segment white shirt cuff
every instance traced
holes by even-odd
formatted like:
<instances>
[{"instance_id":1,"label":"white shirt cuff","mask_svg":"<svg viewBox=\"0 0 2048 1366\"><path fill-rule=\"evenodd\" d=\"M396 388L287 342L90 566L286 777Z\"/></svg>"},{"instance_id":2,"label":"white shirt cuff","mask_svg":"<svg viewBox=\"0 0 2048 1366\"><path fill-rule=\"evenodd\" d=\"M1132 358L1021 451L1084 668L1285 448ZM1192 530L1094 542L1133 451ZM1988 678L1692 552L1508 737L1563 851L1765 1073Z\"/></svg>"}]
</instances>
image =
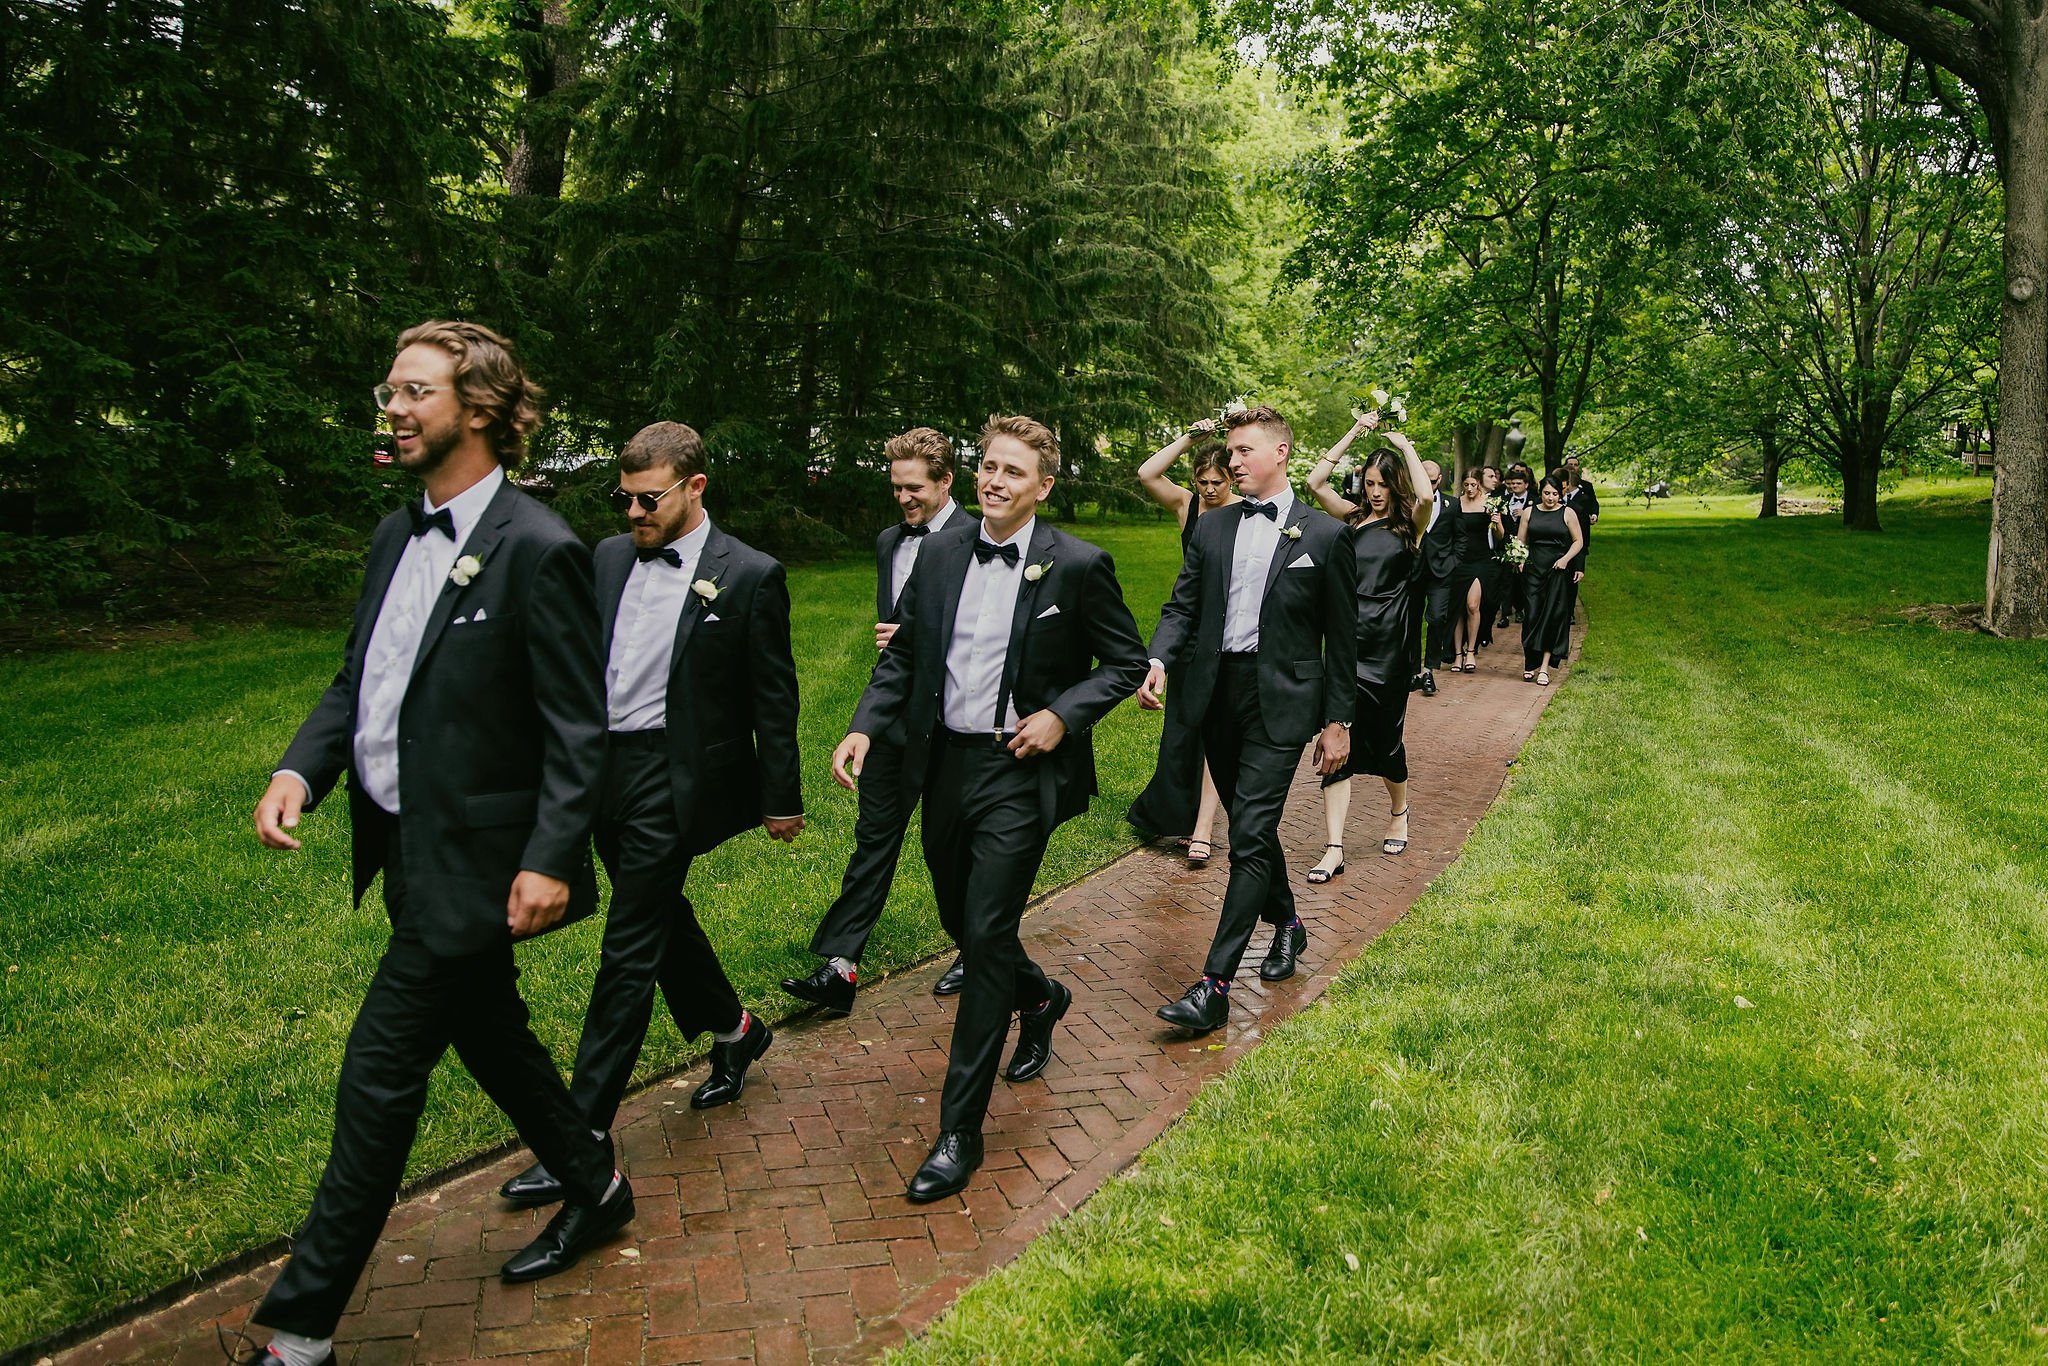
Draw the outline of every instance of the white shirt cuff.
<instances>
[{"instance_id":1,"label":"white shirt cuff","mask_svg":"<svg viewBox=\"0 0 2048 1366\"><path fill-rule=\"evenodd\" d=\"M304 803L309 806L313 800L310 784L303 775L294 770L280 769L273 772L273 777L288 775L298 780L305 792Z\"/></svg>"}]
</instances>

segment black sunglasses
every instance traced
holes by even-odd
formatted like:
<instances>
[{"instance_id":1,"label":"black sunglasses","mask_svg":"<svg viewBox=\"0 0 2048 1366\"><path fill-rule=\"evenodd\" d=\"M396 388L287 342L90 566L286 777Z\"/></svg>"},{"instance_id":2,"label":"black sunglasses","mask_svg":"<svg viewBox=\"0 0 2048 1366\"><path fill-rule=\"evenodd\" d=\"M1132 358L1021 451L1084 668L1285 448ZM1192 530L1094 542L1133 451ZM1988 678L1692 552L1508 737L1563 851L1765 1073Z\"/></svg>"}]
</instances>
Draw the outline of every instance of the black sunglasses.
<instances>
[{"instance_id":1,"label":"black sunglasses","mask_svg":"<svg viewBox=\"0 0 2048 1366\"><path fill-rule=\"evenodd\" d=\"M611 503L618 512L627 512L636 501L643 510L651 514L657 511L661 498L688 480L687 476L657 493L630 493L622 488L615 488L610 495Z\"/></svg>"}]
</instances>

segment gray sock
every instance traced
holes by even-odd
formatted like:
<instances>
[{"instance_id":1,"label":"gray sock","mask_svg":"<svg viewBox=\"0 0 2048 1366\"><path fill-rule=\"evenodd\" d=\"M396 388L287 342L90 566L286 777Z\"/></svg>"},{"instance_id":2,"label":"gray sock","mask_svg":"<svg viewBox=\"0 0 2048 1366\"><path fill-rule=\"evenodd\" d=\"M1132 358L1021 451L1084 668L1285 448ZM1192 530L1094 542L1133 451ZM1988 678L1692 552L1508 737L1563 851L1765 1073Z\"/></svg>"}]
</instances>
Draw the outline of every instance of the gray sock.
<instances>
[{"instance_id":1,"label":"gray sock","mask_svg":"<svg viewBox=\"0 0 2048 1366\"><path fill-rule=\"evenodd\" d=\"M850 981L855 980L858 969L858 964L851 960L843 957L835 956L829 959L830 967L843 978Z\"/></svg>"},{"instance_id":2,"label":"gray sock","mask_svg":"<svg viewBox=\"0 0 2048 1366\"><path fill-rule=\"evenodd\" d=\"M330 1355L332 1350L332 1339L308 1337L280 1330L274 1332L268 1350L286 1366L315 1366Z\"/></svg>"},{"instance_id":3,"label":"gray sock","mask_svg":"<svg viewBox=\"0 0 2048 1366\"><path fill-rule=\"evenodd\" d=\"M714 1033L713 1038L716 1043L729 1044L739 1041L745 1034L749 1020L748 1012L743 1009L739 1022L731 1031L724 1033Z\"/></svg>"}]
</instances>

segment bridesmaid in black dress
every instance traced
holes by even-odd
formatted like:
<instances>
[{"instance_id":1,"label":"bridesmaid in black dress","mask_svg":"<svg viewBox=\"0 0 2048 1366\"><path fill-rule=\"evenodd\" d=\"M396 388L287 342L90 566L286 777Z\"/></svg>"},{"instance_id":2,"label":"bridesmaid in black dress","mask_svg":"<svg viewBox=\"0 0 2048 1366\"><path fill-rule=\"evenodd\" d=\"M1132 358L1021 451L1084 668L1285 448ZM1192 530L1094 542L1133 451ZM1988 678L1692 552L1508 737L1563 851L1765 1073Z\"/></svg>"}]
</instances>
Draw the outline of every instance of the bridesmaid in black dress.
<instances>
[{"instance_id":1,"label":"bridesmaid in black dress","mask_svg":"<svg viewBox=\"0 0 2048 1366\"><path fill-rule=\"evenodd\" d=\"M1507 527L1514 524L1505 517L1506 508L1503 472L1497 466L1487 465L1480 469L1482 489L1490 509L1503 516L1493 535L1493 555L1481 576L1482 595L1478 645L1481 650L1492 645L1496 614L1503 589L1502 567L1498 559L1500 548L1508 538Z\"/></svg>"},{"instance_id":2,"label":"bridesmaid in black dress","mask_svg":"<svg viewBox=\"0 0 2048 1366\"><path fill-rule=\"evenodd\" d=\"M1543 479L1537 505L1524 513L1517 535L1529 551L1523 567L1526 581L1527 616L1523 630L1525 664L1524 679L1548 686L1550 665L1563 658L1568 645L1572 614L1571 592L1582 575L1579 559L1586 543L1575 511L1564 506L1563 478L1554 472Z\"/></svg>"},{"instance_id":3,"label":"bridesmaid in black dress","mask_svg":"<svg viewBox=\"0 0 2048 1366\"><path fill-rule=\"evenodd\" d=\"M1204 867L1213 853L1213 830L1220 803L1203 756L1199 727L1175 705L1174 678L1169 678L1160 750L1152 779L1127 811L1127 820L1150 838L1181 837L1191 867ZM1213 436L1217 421L1205 418L1147 460L1138 471L1141 484L1154 501L1174 512L1180 523L1184 556L1198 516L1238 502L1230 477L1227 448ZM1191 446L1193 493L1172 481L1166 473Z\"/></svg>"},{"instance_id":4,"label":"bridesmaid in black dress","mask_svg":"<svg viewBox=\"0 0 2048 1366\"><path fill-rule=\"evenodd\" d=\"M1484 581L1490 570L1494 551L1505 531L1499 515L1491 509L1480 471L1467 472L1455 516L1460 561L1451 579L1451 600L1454 616L1454 641L1457 647L1456 671L1474 673L1481 634L1485 594Z\"/></svg>"},{"instance_id":5,"label":"bridesmaid in black dress","mask_svg":"<svg viewBox=\"0 0 2048 1366\"><path fill-rule=\"evenodd\" d=\"M1434 496L1419 456L1405 435L1386 432L1387 444L1367 456L1362 483L1363 506L1348 501L1330 487L1337 464L1354 440L1379 424L1377 411L1368 413L1311 471L1307 486L1324 510L1358 527L1354 545L1358 568L1357 698L1349 763L1324 781L1328 841L1321 860L1307 874L1309 882L1324 883L1344 871L1343 833L1351 798L1353 776L1375 776L1385 782L1391 818L1381 850L1397 856L1408 846L1408 766L1403 733L1409 688L1408 650L1414 613L1418 612L1419 548L1424 528L1419 520L1430 507Z\"/></svg>"},{"instance_id":6,"label":"bridesmaid in black dress","mask_svg":"<svg viewBox=\"0 0 2048 1366\"><path fill-rule=\"evenodd\" d=\"M1576 563L1581 581L1590 559L1590 540L1600 516L1599 502L1592 484L1584 479L1580 461L1576 455L1568 454L1560 466L1563 483L1563 505L1577 517L1585 544ZM1575 580L1570 595L1571 611L1575 620L1579 589ZM1566 656L1561 653L1554 662L1562 662Z\"/></svg>"}]
</instances>

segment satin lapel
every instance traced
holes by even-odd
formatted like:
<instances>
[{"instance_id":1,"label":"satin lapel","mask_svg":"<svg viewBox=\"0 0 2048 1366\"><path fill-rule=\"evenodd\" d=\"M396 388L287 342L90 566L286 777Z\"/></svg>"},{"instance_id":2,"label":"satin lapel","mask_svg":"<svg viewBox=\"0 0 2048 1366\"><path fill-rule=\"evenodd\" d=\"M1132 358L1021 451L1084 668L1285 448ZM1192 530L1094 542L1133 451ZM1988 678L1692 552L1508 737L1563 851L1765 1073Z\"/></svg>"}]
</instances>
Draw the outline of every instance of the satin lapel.
<instances>
[{"instance_id":1,"label":"satin lapel","mask_svg":"<svg viewBox=\"0 0 2048 1366\"><path fill-rule=\"evenodd\" d=\"M950 646L968 564L973 554L973 546L978 535L977 531L971 535L953 540L946 548L944 560L937 567L936 578L941 590L940 611L935 623L938 653L942 669L945 656ZM919 553L921 559L933 551L929 542Z\"/></svg>"},{"instance_id":2,"label":"satin lapel","mask_svg":"<svg viewBox=\"0 0 2048 1366\"><path fill-rule=\"evenodd\" d=\"M1024 560L1025 576L1019 587L1006 653L1002 689L1005 698L1013 700L1023 661L1028 625L1035 615L1035 601L1040 582L1034 582L1028 572L1030 566L1045 564L1052 558L1054 531L1041 519L1034 520L1033 533Z\"/></svg>"},{"instance_id":3,"label":"satin lapel","mask_svg":"<svg viewBox=\"0 0 2048 1366\"><path fill-rule=\"evenodd\" d=\"M894 555L904 536L903 524L899 524L878 540L876 601L877 605L877 621L886 621L893 613L895 604L890 599L892 583Z\"/></svg>"},{"instance_id":4,"label":"satin lapel","mask_svg":"<svg viewBox=\"0 0 2048 1366\"><path fill-rule=\"evenodd\" d=\"M482 573L490 573L494 553L513 514L513 499L520 496L508 478L493 496L477 526L460 548L458 557L473 556L484 565ZM429 614L410 677L416 678L422 664L429 656L452 615L455 605L466 589L451 578L445 580Z\"/></svg>"},{"instance_id":5,"label":"satin lapel","mask_svg":"<svg viewBox=\"0 0 2048 1366\"><path fill-rule=\"evenodd\" d=\"M1308 515L1310 508L1298 498L1293 502L1288 519L1284 525L1268 568L1263 597L1270 594L1288 563L1299 555L1300 540L1288 538L1284 533L1286 529L1297 527Z\"/></svg>"},{"instance_id":6,"label":"satin lapel","mask_svg":"<svg viewBox=\"0 0 2048 1366\"><path fill-rule=\"evenodd\" d=\"M695 569L692 581L709 580L723 589L729 551L729 539L714 523L708 533L705 546ZM695 592L690 591L680 615L669 667L671 677L679 666L695 628L705 613L705 600Z\"/></svg>"},{"instance_id":7,"label":"satin lapel","mask_svg":"<svg viewBox=\"0 0 2048 1366\"><path fill-rule=\"evenodd\" d=\"M380 524L375 534L365 570L363 600L368 614L362 618L363 626L356 633L355 650L358 669L366 657L371 635L399 563L410 540L404 519L391 519Z\"/></svg>"},{"instance_id":8,"label":"satin lapel","mask_svg":"<svg viewBox=\"0 0 2048 1366\"><path fill-rule=\"evenodd\" d=\"M635 562L630 536L601 546L602 553L595 567L597 596L601 613L603 645L608 659L621 598Z\"/></svg>"}]
</instances>

